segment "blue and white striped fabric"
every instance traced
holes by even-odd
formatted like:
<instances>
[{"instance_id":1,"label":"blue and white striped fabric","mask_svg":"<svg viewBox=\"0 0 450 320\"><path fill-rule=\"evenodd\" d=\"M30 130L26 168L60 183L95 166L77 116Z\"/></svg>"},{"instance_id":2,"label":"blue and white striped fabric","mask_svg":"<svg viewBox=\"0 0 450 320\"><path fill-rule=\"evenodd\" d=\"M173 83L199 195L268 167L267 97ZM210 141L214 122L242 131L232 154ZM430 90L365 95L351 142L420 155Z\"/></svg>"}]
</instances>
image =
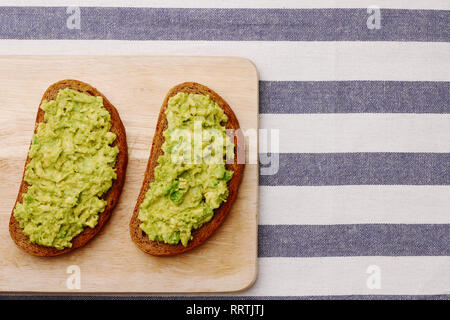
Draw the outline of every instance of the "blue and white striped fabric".
<instances>
[{"instance_id":1,"label":"blue and white striped fabric","mask_svg":"<svg viewBox=\"0 0 450 320\"><path fill-rule=\"evenodd\" d=\"M255 63L260 73L260 128L280 129L279 170L276 175L260 175L259 238L259 277L254 286L238 296L269 298L434 298L449 299L450 290L450 2L446 0L421 1L405 0L378 1L326 0L236 1L200 0L191 4L187 1L48 1L2 1L0 9L0 54L167 55L226 55L247 57ZM68 28L68 19L78 9L80 13L80 28ZM378 27L369 26L378 18Z\"/></svg>"}]
</instances>

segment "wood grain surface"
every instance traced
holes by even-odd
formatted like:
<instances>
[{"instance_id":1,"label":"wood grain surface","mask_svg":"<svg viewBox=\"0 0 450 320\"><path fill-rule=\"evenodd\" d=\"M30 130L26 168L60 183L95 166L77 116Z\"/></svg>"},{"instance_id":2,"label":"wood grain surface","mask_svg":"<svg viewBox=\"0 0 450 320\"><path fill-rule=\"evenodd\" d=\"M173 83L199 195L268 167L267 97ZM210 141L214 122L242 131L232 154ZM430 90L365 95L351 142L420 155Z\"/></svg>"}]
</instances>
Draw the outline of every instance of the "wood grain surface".
<instances>
[{"instance_id":1,"label":"wood grain surface","mask_svg":"<svg viewBox=\"0 0 450 320\"><path fill-rule=\"evenodd\" d=\"M230 57L84 56L0 56L0 182L0 292L72 292L122 293L225 292L243 290L255 281L257 270L257 226L258 170L257 164L247 164L238 196L230 214L224 223L205 244L189 252L173 257L152 257L140 251L130 239L128 225L141 186L160 107L168 90L177 84L186 81L195 81L210 87L223 97L233 109L243 130L258 128L258 78L256 68L246 59ZM84 247L66 255L42 258L31 256L18 249L10 238L8 230L8 222L17 194L40 100L47 87L57 81L70 78L89 83L103 93L119 111L127 133L129 160L125 185L117 206L109 222L97 236ZM69 289L66 282L69 277L68 268L75 265L81 270L81 289Z\"/></svg>"}]
</instances>

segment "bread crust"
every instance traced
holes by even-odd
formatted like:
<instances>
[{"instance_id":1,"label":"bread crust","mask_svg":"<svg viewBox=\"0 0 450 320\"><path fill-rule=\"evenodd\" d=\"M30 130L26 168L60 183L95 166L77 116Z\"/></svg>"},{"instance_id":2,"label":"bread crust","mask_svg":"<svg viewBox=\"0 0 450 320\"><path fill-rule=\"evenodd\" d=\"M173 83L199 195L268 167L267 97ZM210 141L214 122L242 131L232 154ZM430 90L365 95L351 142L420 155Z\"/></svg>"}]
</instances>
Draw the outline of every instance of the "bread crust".
<instances>
[{"instance_id":1,"label":"bread crust","mask_svg":"<svg viewBox=\"0 0 450 320\"><path fill-rule=\"evenodd\" d=\"M69 88L77 91L95 96L102 96L104 106L111 116L111 131L116 134L116 139L112 146L117 146L119 150L116 160L115 168L117 175L117 179L113 180L111 188L101 197L108 202L104 211L99 216L98 224L93 228L86 227L83 232L72 239L72 247L61 250L32 243L29 241L29 237L24 234L22 229L14 216L14 209L17 203L22 201L23 194L27 192L28 188L28 184L24 179L25 169L30 160L29 155L27 157L19 191L14 207L11 214L9 225L10 236L18 247L29 254L36 256L56 256L70 252L85 245L88 242L98 233L109 219L113 210L117 203L123 187L128 159L128 155L125 130L123 124L115 107L96 89L88 84L77 80L67 79L52 84L45 92L41 100L40 106L44 100L54 100L61 89ZM35 134L39 123L44 121L44 111L39 107L36 119L34 132Z\"/></svg>"},{"instance_id":2,"label":"bread crust","mask_svg":"<svg viewBox=\"0 0 450 320\"><path fill-rule=\"evenodd\" d=\"M173 87L166 96L163 103L159 114L158 121L153 140L150 155L145 174L144 179L130 223L130 236L140 250L155 256L170 256L188 251L204 243L222 223L228 215L237 196L239 185L242 179L245 164L237 161L239 154L243 154L244 146L242 143L238 143L235 136L235 154L234 163L226 165L227 170L232 170L234 173L232 178L228 183L229 194L227 200L219 208L215 209L213 218L205 224L192 232L193 239L189 241L185 248L181 243L174 245L155 241L151 241L139 226L141 223L138 217L139 207L144 199L150 183L154 180L154 168L158 165L157 160L159 156L163 154L162 147L164 140L163 133L167 126L167 120L164 113L168 105L169 98L181 92L208 95L223 109L228 118L225 128L236 130L240 128L239 123L234 113L225 100L212 90L205 86L194 82L186 82Z\"/></svg>"}]
</instances>

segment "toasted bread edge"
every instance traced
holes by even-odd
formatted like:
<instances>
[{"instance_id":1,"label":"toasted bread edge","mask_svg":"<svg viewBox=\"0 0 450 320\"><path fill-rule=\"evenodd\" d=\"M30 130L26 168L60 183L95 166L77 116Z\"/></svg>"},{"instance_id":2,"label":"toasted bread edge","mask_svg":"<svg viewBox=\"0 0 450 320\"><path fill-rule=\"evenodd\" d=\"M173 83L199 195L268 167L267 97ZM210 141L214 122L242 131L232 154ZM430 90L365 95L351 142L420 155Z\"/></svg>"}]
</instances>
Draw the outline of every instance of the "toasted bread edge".
<instances>
[{"instance_id":1,"label":"toasted bread edge","mask_svg":"<svg viewBox=\"0 0 450 320\"><path fill-rule=\"evenodd\" d=\"M244 145L241 143L238 144L235 136L235 158L233 164L226 164L226 169L235 171L232 178L228 184L229 194L227 200L219 208L214 210L214 216L210 221L192 232L193 239L189 241L185 248L181 243L174 245L149 240L148 236L140 229L140 222L138 218L139 206L143 201L148 190L150 182L154 180L154 168L158 165L157 162L158 157L163 154L161 148L164 141L163 132L167 127L167 121L164 113L167 107L169 98L180 92L192 93L208 95L223 109L228 118L226 125L226 129L232 129L236 130L240 128L239 123L233 111L224 99L211 89L198 83L192 82L184 82L172 88L168 93L165 98L160 111L157 125L151 148L151 152L145 173L144 179L130 223L130 234L133 241L139 249L149 254L157 256L170 256L188 251L200 245L206 241L222 223L228 215L237 196L240 183L242 179L245 164L237 162L238 154L243 152Z\"/></svg>"},{"instance_id":2,"label":"toasted bread edge","mask_svg":"<svg viewBox=\"0 0 450 320\"><path fill-rule=\"evenodd\" d=\"M40 106L44 100L54 100L61 89L69 88L95 96L102 96L104 106L111 115L111 131L117 135L116 139L113 144L118 146L119 152L117 157L115 166L117 175L117 179L113 180L111 188L104 194L103 199L107 200L107 205L104 211L100 213L97 225L93 228L86 227L84 231L72 239L72 247L61 250L36 244L30 242L28 237L23 233L23 229L19 226L19 222L14 218L14 212L17 202L21 202L23 194L27 193L28 185L24 180L25 168L30 159L28 154L26 160L21 183L18 195L11 214L9 225L10 236L18 247L31 255L44 257L47 256L56 256L70 252L85 245L96 235L97 235L111 216L113 210L117 203L124 184L127 164L128 160L128 154L125 129L116 108L111 104L107 98L100 93L97 89L86 83L77 80L67 79L52 84L45 92L40 102ZM39 107L36 119L34 132L35 134L39 123L44 121L44 111Z\"/></svg>"}]
</instances>

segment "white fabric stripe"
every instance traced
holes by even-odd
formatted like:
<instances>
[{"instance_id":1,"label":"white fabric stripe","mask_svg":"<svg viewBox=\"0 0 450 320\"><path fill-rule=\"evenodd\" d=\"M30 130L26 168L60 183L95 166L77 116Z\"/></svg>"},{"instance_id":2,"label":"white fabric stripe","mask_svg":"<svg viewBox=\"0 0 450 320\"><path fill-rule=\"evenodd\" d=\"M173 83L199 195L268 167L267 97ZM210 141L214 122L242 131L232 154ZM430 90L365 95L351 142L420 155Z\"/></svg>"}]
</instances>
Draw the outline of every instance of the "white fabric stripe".
<instances>
[{"instance_id":1,"label":"white fabric stripe","mask_svg":"<svg viewBox=\"0 0 450 320\"><path fill-rule=\"evenodd\" d=\"M363 185L355 186L259 186L259 225L277 225L281 224L300 225L364 224L382 223L387 224L450 224L450 186L428 186Z\"/></svg>"},{"instance_id":2,"label":"white fabric stripe","mask_svg":"<svg viewBox=\"0 0 450 320\"><path fill-rule=\"evenodd\" d=\"M344 152L450 152L450 114L368 114L353 113L349 114L260 114L260 129L279 130L279 151L276 146L265 146L266 139L260 139L260 152L267 152L267 147L271 152L290 153L321 153Z\"/></svg>"},{"instance_id":3,"label":"white fabric stripe","mask_svg":"<svg viewBox=\"0 0 450 320\"><path fill-rule=\"evenodd\" d=\"M438 256L440 257L427 256L429 257L346 257L314 258L259 258L259 276L254 286L239 295L254 296L298 296L321 295L374 295L378 294L403 295L438 294L450 294L450 278L447 273L450 268L450 257ZM367 285L368 278L372 275L366 271L373 265L379 267L381 289L369 289Z\"/></svg>"},{"instance_id":4,"label":"white fabric stripe","mask_svg":"<svg viewBox=\"0 0 450 320\"><path fill-rule=\"evenodd\" d=\"M238 41L121 41L110 40L0 40L0 55L7 55L129 55L176 55L237 56L249 58L255 63L260 73L260 80L324 81L339 80L387 80L410 81L450 81L450 43L401 42L282 42L258 41L254 42Z\"/></svg>"},{"instance_id":5,"label":"white fabric stripe","mask_svg":"<svg viewBox=\"0 0 450 320\"><path fill-rule=\"evenodd\" d=\"M304 0L300 1L296 0L282 0L278 1L270 0L230 0L226 1L216 0L197 0L193 1L179 0L154 0L150 1L146 0L3 0L0 5L5 6L86 6L109 7L152 7L175 8L366 8L373 5L383 8L418 9L449 9L450 5L448 1L444 0L430 0L426 1L420 0L340 0Z\"/></svg>"},{"instance_id":6,"label":"white fabric stripe","mask_svg":"<svg viewBox=\"0 0 450 320\"><path fill-rule=\"evenodd\" d=\"M225 296L312 296L349 295L423 295L450 294L450 278L447 273L450 268L450 257L442 256L425 256L421 257L331 257L309 258L258 258L258 277L254 285L249 289L237 293L219 294ZM374 277L374 270L378 267L380 277L380 289L370 289L367 284L369 276ZM207 295L218 296L214 294L169 294L165 295L153 294L159 296L203 296ZM373 269L367 271L371 265Z\"/></svg>"}]
</instances>

